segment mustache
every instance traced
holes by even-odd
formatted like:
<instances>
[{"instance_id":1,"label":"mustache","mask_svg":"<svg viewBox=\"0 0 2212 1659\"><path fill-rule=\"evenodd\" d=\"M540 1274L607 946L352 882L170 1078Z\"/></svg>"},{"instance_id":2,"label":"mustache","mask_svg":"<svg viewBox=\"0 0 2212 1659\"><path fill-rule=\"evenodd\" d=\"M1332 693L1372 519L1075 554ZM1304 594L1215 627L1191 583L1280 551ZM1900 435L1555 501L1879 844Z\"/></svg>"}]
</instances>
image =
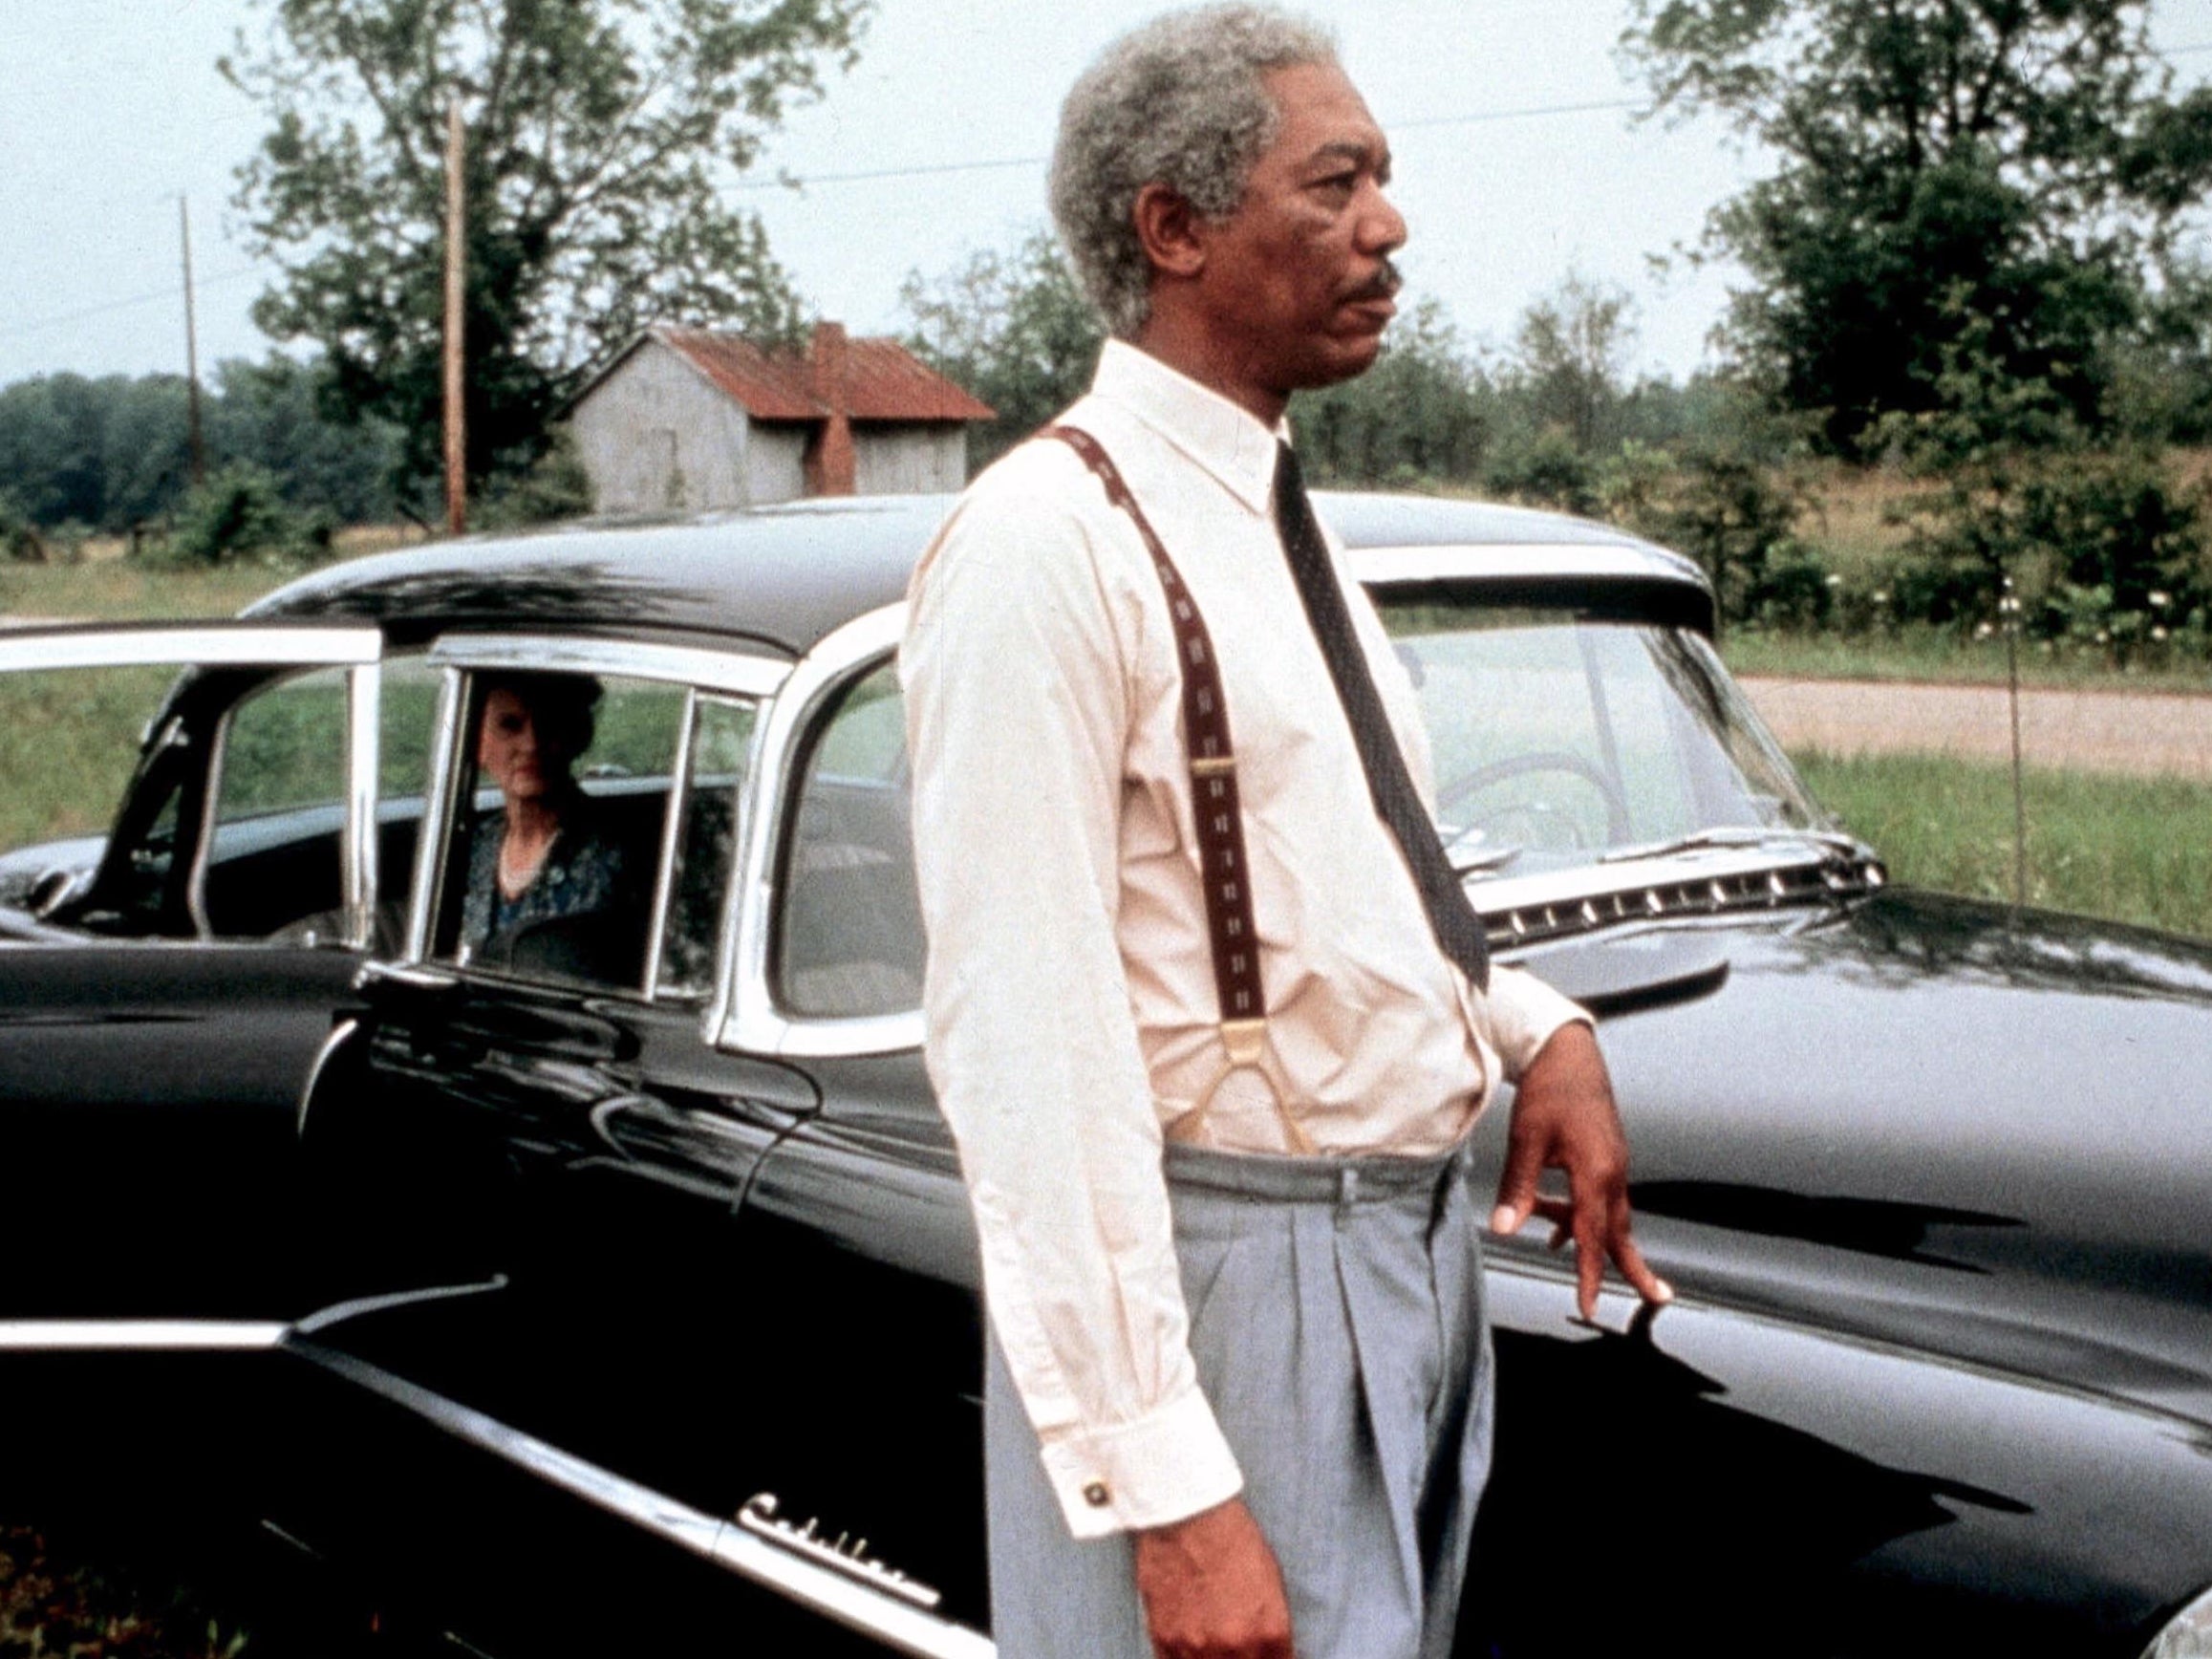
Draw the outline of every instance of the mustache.
<instances>
[{"instance_id":1,"label":"mustache","mask_svg":"<svg viewBox=\"0 0 2212 1659\"><path fill-rule=\"evenodd\" d=\"M1403 274L1393 261L1386 257L1379 261L1378 268L1374 275L1346 296L1348 304L1374 300L1385 301L1394 299L1403 287Z\"/></svg>"}]
</instances>

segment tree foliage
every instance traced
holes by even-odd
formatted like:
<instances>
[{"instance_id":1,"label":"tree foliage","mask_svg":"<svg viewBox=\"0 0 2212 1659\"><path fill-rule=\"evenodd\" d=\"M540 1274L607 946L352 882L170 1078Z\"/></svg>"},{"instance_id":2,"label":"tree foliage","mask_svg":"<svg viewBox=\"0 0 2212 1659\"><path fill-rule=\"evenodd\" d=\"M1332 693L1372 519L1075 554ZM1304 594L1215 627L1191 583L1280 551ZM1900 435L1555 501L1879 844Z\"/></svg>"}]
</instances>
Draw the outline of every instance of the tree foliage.
<instances>
[{"instance_id":1,"label":"tree foliage","mask_svg":"<svg viewBox=\"0 0 2212 1659\"><path fill-rule=\"evenodd\" d=\"M1413 485L1450 481L1471 482L1477 476L1491 437L1491 420L1484 410L1490 388L1481 369L1438 301L1425 297L1409 306L1388 334L1381 356L1364 376L1295 399L1291 414L1299 441L1317 478L1346 485Z\"/></svg>"},{"instance_id":2,"label":"tree foliage","mask_svg":"<svg viewBox=\"0 0 2212 1659\"><path fill-rule=\"evenodd\" d=\"M1011 250L981 250L934 281L911 271L901 286L901 301L911 324L905 341L923 360L995 408L998 418L977 429L971 441L971 464L986 465L1066 407L1087 388L1104 336L1104 328L1048 230L1031 229Z\"/></svg>"},{"instance_id":3,"label":"tree foliage","mask_svg":"<svg viewBox=\"0 0 2212 1659\"><path fill-rule=\"evenodd\" d=\"M89 377L62 373L0 387L0 489L11 494L23 517L49 529L71 524L115 531L171 515L188 486L186 382L175 375ZM275 480L287 504L351 523L387 517L394 506L386 482L398 449L397 433L378 420L339 423L323 415L329 381L327 369L273 355L263 363L225 359L202 399L207 455L211 470L234 462L251 463Z\"/></svg>"},{"instance_id":4,"label":"tree foliage","mask_svg":"<svg viewBox=\"0 0 2212 1659\"><path fill-rule=\"evenodd\" d=\"M2092 430L2109 423L2115 351L2158 310L2158 277L2212 174L2212 91L2178 97L2145 33L2146 0L1635 0L1624 53L1644 77L1658 112L1717 111L1779 160L1776 171L1715 211L1710 239L1742 261L1753 282L1736 299L1729 326L1734 349L1787 407L1819 412L1827 443L1850 455L1871 451L1881 417L1942 408L1947 347L1970 325L1980 331L1975 349L2008 380L2038 382L2075 421Z\"/></svg>"},{"instance_id":5,"label":"tree foliage","mask_svg":"<svg viewBox=\"0 0 2212 1659\"><path fill-rule=\"evenodd\" d=\"M818 95L825 67L849 64L869 0L261 0L270 13L265 41L241 39L220 68L271 120L257 155L240 170L237 199L251 248L285 264L287 275L256 303L255 320L275 338L316 342L330 365L335 405L390 420L405 434L412 468L432 472L439 442L446 119L449 99L461 98L465 121L467 410L471 479L526 466L544 448L548 422L589 365L651 321L737 326L761 337L790 337L802 323L799 303L754 214L727 205L723 193L793 101Z\"/></svg>"},{"instance_id":6,"label":"tree foliage","mask_svg":"<svg viewBox=\"0 0 2212 1659\"><path fill-rule=\"evenodd\" d=\"M1634 332L1630 299L1624 291L1570 274L1555 291L1535 300L1523 312L1515 334L1513 372L1538 427L1559 427L1577 450L1587 453L1600 445L1601 421L1622 399L1628 347Z\"/></svg>"}]
</instances>

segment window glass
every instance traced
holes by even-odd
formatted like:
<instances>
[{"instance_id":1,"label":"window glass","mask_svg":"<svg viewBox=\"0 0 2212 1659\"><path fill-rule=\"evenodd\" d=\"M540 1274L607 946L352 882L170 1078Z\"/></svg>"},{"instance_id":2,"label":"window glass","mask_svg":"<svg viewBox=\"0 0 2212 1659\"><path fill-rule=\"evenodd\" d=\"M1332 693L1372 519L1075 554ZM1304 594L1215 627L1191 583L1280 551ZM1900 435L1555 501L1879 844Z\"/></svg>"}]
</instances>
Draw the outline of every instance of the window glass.
<instances>
[{"instance_id":1,"label":"window glass","mask_svg":"<svg viewBox=\"0 0 2212 1659\"><path fill-rule=\"evenodd\" d=\"M288 677L241 700L227 715L214 796L212 844L201 883L200 909L212 935L229 937L286 937L304 944L343 939L342 837L347 799L347 671L331 667ZM378 896L372 946L384 951L396 945L411 881L437 695L437 677L419 657L390 660L383 666L379 704Z\"/></svg>"},{"instance_id":2,"label":"window glass","mask_svg":"<svg viewBox=\"0 0 2212 1659\"><path fill-rule=\"evenodd\" d=\"M147 725L178 674L174 668L125 667L20 672L0 676L0 774L8 783L0 794L0 854L28 854L0 859L0 902L19 903L18 880L25 886L43 867L39 853L51 850L54 863L84 862L88 873L135 769ZM86 840L90 843L64 849L54 844Z\"/></svg>"},{"instance_id":3,"label":"window glass","mask_svg":"<svg viewBox=\"0 0 2212 1659\"><path fill-rule=\"evenodd\" d=\"M241 700L226 717L212 807L213 840L201 882L201 911L209 933L224 937L260 937L314 918L328 918L327 935L337 937L342 921L342 836L346 808L348 707L346 671L330 667L283 679Z\"/></svg>"},{"instance_id":4,"label":"window glass","mask_svg":"<svg viewBox=\"0 0 2212 1659\"><path fill-rule=\"evenodd\" d=\"M655 881L676 747L688 696L682 687L579 673L484 673L471 676L460 765L462 802L446 853L433 954L446 960L532 979L641 991Z\"/></svg>"},{"instance_id":5,"label":"window glass","mask_svg":"<svg viewBox=\"0 0 2212 1659\"><path fill-rule=\"evenodd\" d=\"M659 994L676 997L700 997L711 987L714 968L714 948L734 859L739 794L749 765L756 709L751 702L703 696L695 704L689 778L675 865L657 983Z\"/></svg>"},{"instance_id":6,"label":"window glass","mask_svg":"<svg viewBox=\"0 0 2212 1659\"><path fill-rule=\"evenodd\" d=\"M888 662L859 679L838 698L810 745L784 855L776 942L776 976L780 999L791 1012L811 1017L854 1017L903 1012L919 1006L923 959L922 932L913 862L902 704L894 666Z\"/></svg>"},{"instance_id":7,"label":"window glass","mask_svg":"<svg viewBox=\"0 0 2212 1659\"><path fill-rule=\"evenodd\" d=\"M1560 610L1386 601L1380 610L1417 687L1431 745L1440 826L1455 860L1483 874L1589 865L1612 849L1664 841L1707 828L1815 827L1823 820L1701 641L1677 630L1589 621Z\"/></svg>"}]
</instances>

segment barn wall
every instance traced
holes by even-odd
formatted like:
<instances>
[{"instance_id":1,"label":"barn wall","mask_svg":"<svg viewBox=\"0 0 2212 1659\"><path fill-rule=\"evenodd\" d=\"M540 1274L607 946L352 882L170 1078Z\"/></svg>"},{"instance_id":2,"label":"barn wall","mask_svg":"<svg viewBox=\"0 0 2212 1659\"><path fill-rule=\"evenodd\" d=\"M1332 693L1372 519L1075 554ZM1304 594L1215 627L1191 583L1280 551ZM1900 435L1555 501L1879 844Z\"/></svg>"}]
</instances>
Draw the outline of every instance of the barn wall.
<instances>
[{"instance_id":1,"label":"barn wall","mask_svg":"<svg viewBox=\"0 0 2212 1659\"><path fill-rule=\"evenodd\" d=\"M781 423L753 425L747 463L752 505L764 505L796 499L805 494L804 461L810 426L802 424Z\"/></svg>"},{"instance_id":2,"label":"barn wall","mask_svg":"<svg viewBox=\"0 0 2212 1659\"><path fill-rule=\"evenodd\" d=\"M658 512L743 506L760 498L750 492L748 420L742 411L669 348L650 339L614 370L575 407L569 422L580 457L593 483L596 508L603 512Z\"/></svg>"},{"instance_id":3,"label":"barn wall","mask_svg":"<svg viewBox=\"0 0 2212 1659\"><path fill-rule=\"evenodd\" d=\"M854 423L855 488L860 495L956 492L966 485L966 428L954 422L908 425Z\"/></svg>"}]
</instances>

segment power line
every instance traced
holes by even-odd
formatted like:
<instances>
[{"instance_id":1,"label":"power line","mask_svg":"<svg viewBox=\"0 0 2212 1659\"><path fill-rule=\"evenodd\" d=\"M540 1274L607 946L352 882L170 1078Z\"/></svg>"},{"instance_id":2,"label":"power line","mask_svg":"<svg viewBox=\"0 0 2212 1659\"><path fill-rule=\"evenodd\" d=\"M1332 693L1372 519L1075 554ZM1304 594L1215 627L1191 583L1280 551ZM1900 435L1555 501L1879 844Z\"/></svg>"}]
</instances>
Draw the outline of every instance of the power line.
<instances>
[{"instance_id":1,"label":"power line","mask_svg":"<svg viewBox=\"0 0 2212 1659\"><path fill-rule=\"evenodd\" d=\"M74 312L27 322L17 322L0 330L0 337L10 337L81 321L104 314L158 301L178 298L181 291L179 285L172 285L104 302ZM203 290L243 279L259 273L258 267L243 267L210 277L200 279L198 285Z\"/></svg>"},{"instance_id":2,"label":"power line","mask_svg":"<svg viewBox=\"0 0 2212 1659\"><path fill-rule=\"evenodd\" d=\"M913 165L741 182L733 187L742 192L950 175L962 173L1042 167L1049 162L1045 156L1021 157ZM1642 99L1614 98L1470 112L1396 120L1388 123L1389 131L1406 131L1640 108ZM65 313L0 328L0 339L67 325L177 295L176 287L163 287ZM2167 48L2158 54L2167 58L2212 53L2212 40ZM255 274L259 268L246 266L201 281L202 288L219 286Z\"/></svg>"},{"instance_id":3,"label":"power line","mask_svg":"<svg viewBox=\"0 0 2212 1659\"><path fill-rule=\"evenodd\" d=\"M1022 157L849 171L767 181L747 181L735 187L742 191L936 176L956 173L1045 166L1049 159L1042 156ZM1397 131L1639 108L1642 100L1619 98L1471 112L1385 122L1388 131Z\"/></svg>"}]
</instances>

